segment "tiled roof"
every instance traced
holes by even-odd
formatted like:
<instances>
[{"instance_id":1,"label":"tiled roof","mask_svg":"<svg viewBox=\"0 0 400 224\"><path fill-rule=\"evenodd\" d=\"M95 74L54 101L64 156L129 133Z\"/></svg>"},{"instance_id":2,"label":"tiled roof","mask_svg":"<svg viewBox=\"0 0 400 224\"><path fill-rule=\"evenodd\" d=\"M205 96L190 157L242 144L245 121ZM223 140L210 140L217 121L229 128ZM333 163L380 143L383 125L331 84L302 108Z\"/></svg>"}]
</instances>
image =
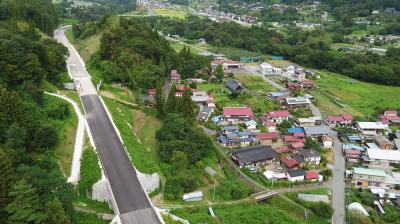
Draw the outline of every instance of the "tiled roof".
<instances>
[{"instance_id":1,"label":"tiled roof","mask_svg":"<svg viewBox=\"0 0 400 224\"><path fill-rule=\"evenodd\" d=\"M277 138L278 134L275 132L271 132L267 133L259 133L256 135L256 139L260 140L264 140L273 139Z\"/></svg>"},{"instance_id":2,"label":"tiled roof","mask_svg":"<svg viewBox=\"0 0 400 224\"><path fill-rule=\"evenodd\" d=\"M317 171L307 171L305 177L305 179L310 180L314 179L318 179L319 175Z\"/></svg>"},{"instance_id":3,"label":"tiled roof","mask_svg":"<svg viewBox=\"0 0 400 224\"><path fill-rule=\"evenodd\" d=\"M286 166L286 167L291 168L297 167L299 164L296 160L288 157L283 157L283 159L282 157L280 161Z\"/></svg>"},{"instance_id":4,"label":"tiled roof","mask_svg":"<svg viewBox=\"0 0 400 224\"><path fill-rule=\"evenodd\" d=\"M253 118L253 113L251 108L249 107L224 107L223 110L223 115L226 116L247 116L251 118Z\"/></svg>"}]
</instances>

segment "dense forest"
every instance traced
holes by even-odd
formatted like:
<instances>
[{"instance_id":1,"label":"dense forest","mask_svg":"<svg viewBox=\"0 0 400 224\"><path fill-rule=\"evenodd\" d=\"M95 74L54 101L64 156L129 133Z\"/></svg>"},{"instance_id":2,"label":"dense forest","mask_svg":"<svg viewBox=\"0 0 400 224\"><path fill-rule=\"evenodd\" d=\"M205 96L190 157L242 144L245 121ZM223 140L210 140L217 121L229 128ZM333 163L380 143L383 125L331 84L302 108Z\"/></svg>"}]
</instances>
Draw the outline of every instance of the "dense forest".
<instances>
[{"instance_id":1,"label":"dense forest","mask_svg":"<svg viewBox=\"0 0 400 224\"><path fill-rule=\"evenodd\" d=\"M400 85L400 66L398 62L399 49L395 48L390 48L385 56L378 55L370 52L366 53L347 53L341 52L331 49L331 44L337 41L341 41L342 35L325 30L315 29L317 30L307 31L295 28L289 29L286 34L282 34L264 27L244 27L233 22L216 23L206 18L201 18L193 16L189 16L186 20L181 21L164 18L148 18L155 28L169 34L175 34L186 37L188 39L195 40L202 37L210 44L219 47L228 47L239 48L263 54L287 56L290 60L307 67L330 70L329 71L341 73L354 78L370 82L392 85Z\"/></svg>"},{"instance_id":2,"label":"dense forest","mask_svg":"<svg viewBox=\"0 0 400 224\"><path fill-rule=\"evenodd\" d=\"M63 46L56 43L51 37L47 37L43 33L51 34L58 23L57 16L50 0L7 0L0 3L1 14L0 29L0 152L0 223L27 223L66 224L74 221L76 217L72 207L72 202L74 195L72 186L66 183L66 179L60 171L60 167L54 155L54 150L60 141L56 124L60 124L71 113L67 104L52 100L48 97L44 96L43 92L46 86L57 85L64 77L59 74L65 73L65 58L67 50Z\"/></svg>"},{"instance_id":3,"label":"dense forest","mask_svg":"<svg viewBox=\"0 0 400 224\"><path fill-rule=\"evenodd\" d=\"M196 55L190 53L190 49L185 48L178 54L170 46L168 41L149 26L145 21L138 19L123 19L121 18L117 27L107 26L100 30L103 34L101 40L100 49L98 53L91 58L90 65L102 71L105 80L109 82L121 82L134 89L140 89L145 90L156 87L158 82L163 82L172 69L176 69L185 78L194 75L196 71L209 66L209 58Z\"/></svg>"}]
</instances>

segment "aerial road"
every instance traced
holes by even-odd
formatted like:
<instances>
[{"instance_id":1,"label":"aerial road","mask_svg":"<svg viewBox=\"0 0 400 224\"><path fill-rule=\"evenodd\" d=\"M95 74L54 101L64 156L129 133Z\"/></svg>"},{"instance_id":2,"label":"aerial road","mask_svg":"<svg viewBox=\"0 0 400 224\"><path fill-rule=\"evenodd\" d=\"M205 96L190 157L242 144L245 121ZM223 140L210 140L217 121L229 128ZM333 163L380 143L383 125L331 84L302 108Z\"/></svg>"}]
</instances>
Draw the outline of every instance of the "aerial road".
<instances>
[{"instance_id":1,"label":"aerial road","mask_svg":"<svg viewBox=\"0 0 400 224\"><path fill-rule=\"evenodd\" d=\"M64 33L69 27L58 28L54 33L54 38L68 48L69 52L69 57L67 60L67 64L69 72L76 85L80 98L82 102L91 133L96 147L106 176L109 182L112 193L116 206L115 211L123 224L150 223L162 223L162 221L152 205L137 176L136 171L132 165L128 157L110 118L108 116L105 108L102 103L92 82L89 74L86 70L85 65L79 55L69 42Z\"/></svg>"}]
</instances>

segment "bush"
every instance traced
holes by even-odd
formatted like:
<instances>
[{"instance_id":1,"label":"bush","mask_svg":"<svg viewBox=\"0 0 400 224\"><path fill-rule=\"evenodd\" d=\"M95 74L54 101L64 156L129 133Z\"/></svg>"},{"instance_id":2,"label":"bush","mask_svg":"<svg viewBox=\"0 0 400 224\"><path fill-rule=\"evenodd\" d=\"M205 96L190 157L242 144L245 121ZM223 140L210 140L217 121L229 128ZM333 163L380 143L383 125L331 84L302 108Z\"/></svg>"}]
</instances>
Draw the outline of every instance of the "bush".
<instances>
[{"instance_id":1,"label":"bush","mask_svg":"<svg viewBox=\"0 0 400 224\"><path fill-rule=\"evenodd\" d=\"M310 206L310 210L311 210L316 214L319 216L326 218L326 219L331 218L331 217L333 213L333 208L328 204L323 202L320 202L316 203L312 203L314 204Z\"/></svg>"}]
</instances>

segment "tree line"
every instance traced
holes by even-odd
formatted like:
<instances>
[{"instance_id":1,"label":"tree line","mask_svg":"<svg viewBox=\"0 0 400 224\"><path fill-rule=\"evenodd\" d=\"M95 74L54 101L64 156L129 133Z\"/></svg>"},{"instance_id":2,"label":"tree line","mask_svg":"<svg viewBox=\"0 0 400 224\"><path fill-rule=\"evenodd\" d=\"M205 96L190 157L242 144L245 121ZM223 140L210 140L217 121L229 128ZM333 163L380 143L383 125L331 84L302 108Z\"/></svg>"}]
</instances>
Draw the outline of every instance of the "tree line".
<instances>
[{"instance_id":1,"label":"tree line","mask_svg":"<svg viewBox=\"0 0 400 224\"><path fill-rule=\"evenodd\" d=\"M45 87L57 85L65 79L66 71L65 58L68 50L44 34L52 35L54 27L59 23L50 0L6 0L0 2L0 147L0 223L66 224L77 221L72 205L74 194L72 186L66 183L66 179L61 172L58 162L54 155L54 150L60 142L61 137L58 130L70 116L68 104L43 95Z\"/></svg>"},{"instance_id":2,"label":"tree line","mask_svg":"<svg viewBox=\"0 0 400 224\"><path fill-rule=\"evenodd\" d=\"M195 40L202 37L206 39L209 44L219 47L228 47L239 48L254 52L265 54L285 56L292 61L304 66L336 72L361 80L369 82L391 85L400 85L400 66L392 55L400 50L395 48L390 48L385 56L382 56L371 52L349 53L340 52L331 48L331 44L341 39L338 35L327 30L318 29L307 31L296 28L289 29L285 35L279 33L266 27L244 27L233 22L224 22L220 23L214 22L206 18L202 18L194 16L190 16L185 20L176 20L165 18L149 18L154 27L168 34L177 34L191 40Z\"/></svg>"}]
</instances>

